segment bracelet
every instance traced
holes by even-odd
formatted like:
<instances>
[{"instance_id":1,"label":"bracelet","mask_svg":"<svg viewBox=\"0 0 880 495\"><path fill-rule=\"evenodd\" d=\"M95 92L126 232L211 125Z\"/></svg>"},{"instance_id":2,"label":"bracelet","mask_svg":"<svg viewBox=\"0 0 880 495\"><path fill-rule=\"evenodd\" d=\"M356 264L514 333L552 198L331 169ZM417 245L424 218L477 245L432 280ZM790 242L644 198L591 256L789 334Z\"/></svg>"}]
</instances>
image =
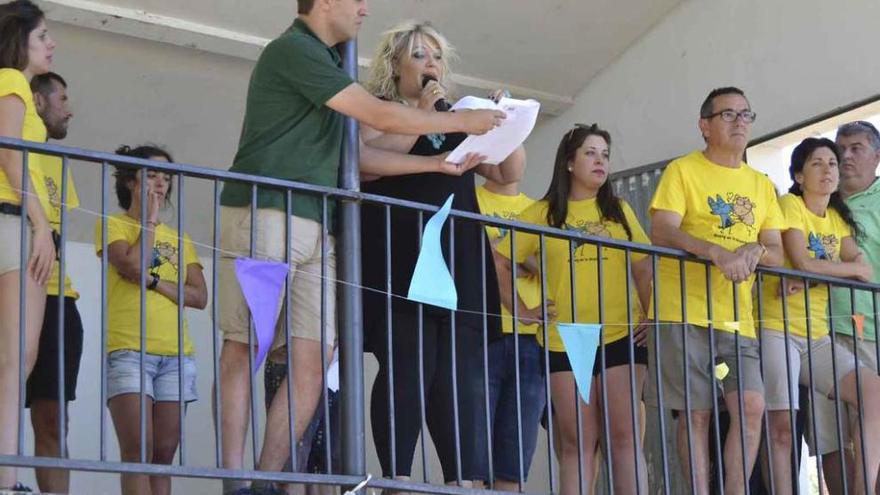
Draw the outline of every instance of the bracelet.
<instances>
[{"instance_id":1,"label":"bracelet","mask_svg":"<svg viewBox=\"0 0 880 495\"><path fill-rule=\"evenodd\" d=\"M152 290L156 289L157 286L160 281L160 276L156 273L152 273L150 274L152 278L150 282L147 286L147 289Z\"/></svg>"}]
</instances>

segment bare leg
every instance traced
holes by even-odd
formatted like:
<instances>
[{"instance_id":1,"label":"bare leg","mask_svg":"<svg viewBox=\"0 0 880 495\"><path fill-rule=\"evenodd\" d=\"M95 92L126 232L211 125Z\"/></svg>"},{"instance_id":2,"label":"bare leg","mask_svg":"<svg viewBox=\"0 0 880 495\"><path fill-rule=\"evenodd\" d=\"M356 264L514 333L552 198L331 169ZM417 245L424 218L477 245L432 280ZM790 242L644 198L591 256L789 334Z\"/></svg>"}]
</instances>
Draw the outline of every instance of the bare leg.
<instances>
[{"instance_id":1,"label":"bare leg","mask_svg":"<svg viewBox=\"0 0 880 495\"><path fill-rule=\"evenodd\" d=\"M689 457L689 445L693 449L694 475L696 485L693 489L693 493L700 495L709 495L708 434L712 415L711 410L691 410L691 429L692 439L690 443L687 434L686 411L679 411L677 435L678 452L684 478L690 481L691 469Z\"/></svg>"},{"instance_id":2,"label":"bare leg","mask_svg":"<svg viewBox=\"0 0 880 495\"><path fill-rule=\"evenodd\" d=\"M32 426L34 431L35 443L34 451L36 456L45 457L60 457L59 404L58 400L42 399L34 399L31 404L30 413ZM60 469L35 468L37 481L40 491L54 493L67 493L69 489L69 471Z\"/></svg>"},{"instance_id":3,"label":"bare leg","mask_svg":"<svg viewBox=\"0 0 880 495\"><path fill-rule=\"evenodd\" d=\"M640 440L637 441L639 432L633 432L633 412L638 410L641 401L634 405L631 399L630 388L630 374L628 366L617 366L606 370L606 385L609 390L615 391L613 399L608 402L607 409L610 430L611 456L614 473L614 493L648 493L646 462ZM634 397L641 398L646 369L645 365L636 365L634 370L636 387ZM601 382L598 378L593 381L599 398L601 398ZM634 462L637 458L639 466L634 470ZM600 406L599 413L603 412Z\"/></svg>"},{"instance_id":4,"label":"bare leg","mask_svg":"<svg viewBox=\"0 0 880 495\"><path fill-rule=\"evenodd\" d=\"M15 455L18 450L19 385L30 373L36 361L39 339L43 320L45 301L45 288L38 285L30 276L26 274L26 313L24 378L20 377L19 344L20 305L19 277L20 271L12 271L0 276L0 388L3 394L0 403L0 454ZM11 467L0 467L0 488L10 487L16 483L16 469Z\"/></svg>"},{"instance_id":5,"label":"bare leg","mask_svg":"<svg viewBox=\"0 0 880 495\"><path fill-rule=\"evenodd\" d=\"M323 380L323 370L321 360L321 343L318 341L292 337L293 393L295 398L294 409L294 428L295 438L300 439L310 422L325 386ZM290 445L287 382L286 377L282 382L268 410L264 443L260 458L259 469L265 471L280 471L289 457ZM327 346L323 351L328 361L332 356L332 347Z\"/></svg>"},{"instance_id":6,"label":"bare leg","mask_svg":"<svg viewBox=\"0 0 880 495\"><path fill-rule=\"evenodd\" d=\"M854 450L854 463L855 475L852 483L857 494L873 493L876 485L878 468L880 468L880 378L872 371L861 369L859 378L861 382L862 390L859 395L856 385L856 372L851 372L842 378L839 385L839 395L842 400L853 406L857 406L861 394L861 402L865 413L862 419L864 431L857 435L858 422L852 430L854 439L856 443ZM867 469L867 474L862 471L861 444L862 438L866 439L864 464ZM867 475L868 487L864 486L865 475Z\"/></svg>"},{"instance_id":7,"label":"bare leg","mask_svg":"<svg viewBox=\"0 0 880 495\"><path fill-rule=\"evenodd\" d=\"M585 494L593 494L595 478L595 462L599 436L601 431L599 421L599 407L585 405L576 391L574 376L571 372L552 373L550 377L554 416L554 426L556 430L556 449L560 472L560 495L576 495L580 493L581 481ZM577 413L581 415L582 437L578 442ZM598 398L595 386L591 391L591 403L596 405ZM583 455L579 465L579 445L582 445ZM583 479L579 479L582 473Z\"/></svg>"},{"instance_id":8,"label":"bare leg","mask_svg":"<svg viewBox=\"0 0 880 495\"><path fill-rule=\"evenodd\" d=\"M223 344L220 360L220 379L222 422L220 426L222 433L222 467L229 469L239 469L243 467L245 443L250 415L250 379L248 346L242 343L226 340Z\"/></svg>"},{"instance_id":9,"label":"bare leg","mask_svg":"<svg viewBox=\"0 0 880 495\"><path fill-rule=\"evenodd\" d=\"M824 479L830 495L845 495L843 488L843 474L840 468L841 457L841 451L835 451L822 456L823 475ZM844 452L846 465L846 479L848 483L852 483L855 477L854 464L854 460L849 449L845 448Z\"/></svg>"},{"instance_id":10,"label":"bare leg","mask_svg":"<svg viewBox=\"0 0 880 495\"><path fill-rule=\"evenodd\" d=\"M180 428L179 414L180 408L178 402L156 402L153 407L153 415L155 426L153 436L152 464L170 465L173 461L179 444ZM150 481L153 495L171 495L171 477L151 476Z\"/></svg>"},{"instance_id":11,"label":"bare leg","mask_svg":"<svg viewBox=\"0 0 880 495\"><path fill-rule=\"evenodd\" d=\"M792 462L792 447L793 443L789 410L776 410L768 412L768 436L771 443L772 456L769 461L774 477L774 492L779 495L785 495L793 493Z\"/></svg>"},{"instance_id":12,"label":"bare leg","mask_svg":"<svg viewBox=\"0 0 880 495\"><path fill-rule=\"evenodd\" d=\"M140 454L141 447L140 428L140 394L122 394L109 399L109 406L119 444L121 458L123 462L139 463L141 459ZM151 495L150 481L148 475L134 474L122 474L121 479L122 493L126 495ZM146 414L144 419L146 426L146 458L148 463L152 458L153 437L153 400L149 396L145 398L146 404Z\"/></svg>"},{"instance_id":13,"label":"bare leg","mask_svg":"<svg viewBox=\"0 0 880 495\"><path fill-rule=\"evenodd\" d=\"M743 391L743 398L744 420L746 447L746 451L743 455L741 447L738 393L734 392L725 395L725 401L730 417L730 424L724 446L724 457L725 493L744 493L748 479L743 479L743 461L747 473L751 473L760 443L764 406L764 399L762 394L751 391Z\"/></svg>"}]
</instances>

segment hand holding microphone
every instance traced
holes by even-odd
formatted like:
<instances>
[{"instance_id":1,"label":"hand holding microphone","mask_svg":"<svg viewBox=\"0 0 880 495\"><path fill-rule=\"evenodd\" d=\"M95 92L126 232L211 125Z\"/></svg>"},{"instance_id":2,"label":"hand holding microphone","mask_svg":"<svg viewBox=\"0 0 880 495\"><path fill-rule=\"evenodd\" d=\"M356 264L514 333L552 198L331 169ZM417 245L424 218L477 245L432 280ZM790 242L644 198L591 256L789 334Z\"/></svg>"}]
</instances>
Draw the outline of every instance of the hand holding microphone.
<instances>
[{"instance_id":1,"label":"hand holding microphone","mask_svg":"<svg viewBox=\"0 0 880 495\"><path fill-rule=\"evenodd\" d=\"M468 110L455 113L461 123L459 131L469 134L481 135L490 131L501 124L506 117L504 112L497 110ZM424 75L422 80L423 88L419 106L424 109L432 107L439 112L449 112L450 106L445 97L445 91L433 76Z\"/></svg>"},{"instance_id":2,"label":"hand holding microphone","mask_svg":"<svg viewBox=\"0 0 880 495\"><path fill-rule=\"evenodd\" d=\"M436 78L430 75L424 75L422 79L422 85L423 89L420 101L420 108L426 109L433 108L439 112L446 112L450 110L450 106L445 97L445 89L439 83Z\"/></svg>"}]
</instances>

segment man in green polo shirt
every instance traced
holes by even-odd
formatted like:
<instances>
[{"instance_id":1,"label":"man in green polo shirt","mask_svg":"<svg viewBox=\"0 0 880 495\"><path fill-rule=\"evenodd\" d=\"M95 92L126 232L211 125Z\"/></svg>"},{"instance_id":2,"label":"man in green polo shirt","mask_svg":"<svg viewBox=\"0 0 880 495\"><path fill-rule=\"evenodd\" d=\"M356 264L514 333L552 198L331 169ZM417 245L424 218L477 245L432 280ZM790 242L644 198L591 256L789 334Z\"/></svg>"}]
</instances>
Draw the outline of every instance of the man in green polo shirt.
<instances>
[{"instance_id":1,"label":"man in green polo shirt","mask_svg":"<svg viewBox=\"0 0 880 495\"><path fill-rule=\"evenodd\" d=\"M430 112L375 98L345 73L336 46L355 37L367 11L366 0L298 0L298 16L289 30L267 45L257 62L250 81L242 133L232 171L336 187L345 115L388 133L417 135L452 132L483 134L503 122L503 111ZM285 193L261 188L257 193L256 256L262 259L285 260L285 249L289 249L292 270L290 319L296 439L309 423L324 388L321 351L329 358L335 339L335 270L334 237L326 247L322 243L322 197L294 194L290 224L285 213ZM249 346L254 342L249 329L249 313L234 273L234 259L250 255L251 189L247 184L228 182L221 195L221 260L218 264L220 327L224 336L220 377L223 443L223 468L242 468L250 402ZM391 175L430 170L455 174L478 163L482 157L472 156L460 167L443 163L442 159L404 155L360 145L361 172ZM265 437L258 468L265 471L281 470L289 455L288 393L277 394L268 410ZM288 343L280 322L271 351L281 354ZM327 226L332 234L333 203L328 201ZM289 248L284 237L290 225ZM247 488L238 488L240 493L253 493ZM286 389L286 379L279 389Z\"/></svg>"},{"instance_id":2,"label":"man in green polo shirt","mask_svg":"<svg viewBox=\"0 0 880 495\"><path fill-rule=\"evenodd\" d=\"M874 283L880 282L880 182L877 178L877 170L880 165L880 134L875 126L865 121L856 121L845 124L838 129L836 141L841 150L840 183L839 190L863 231L863 236L857 241L862 255L873 267ZM877 370L876 340L877 336L877 323L873 298L871 292L855 291L855 313L852 308L850 289L839 288L833 290L831 299L832 327L839 343L850 349L857 348L859 363ZM816 399L816 418L817 438L814 447L818 453L823 455L823 469L828 487L832 494L843 494L834 402L827 399ZM855 463L852 450L851 435L857 435L857 415L851 410L842 417L848 481L853 484ZM853 337L854 323L853 314L864 315L863 338Z\"/></svg>"}]
</instances>

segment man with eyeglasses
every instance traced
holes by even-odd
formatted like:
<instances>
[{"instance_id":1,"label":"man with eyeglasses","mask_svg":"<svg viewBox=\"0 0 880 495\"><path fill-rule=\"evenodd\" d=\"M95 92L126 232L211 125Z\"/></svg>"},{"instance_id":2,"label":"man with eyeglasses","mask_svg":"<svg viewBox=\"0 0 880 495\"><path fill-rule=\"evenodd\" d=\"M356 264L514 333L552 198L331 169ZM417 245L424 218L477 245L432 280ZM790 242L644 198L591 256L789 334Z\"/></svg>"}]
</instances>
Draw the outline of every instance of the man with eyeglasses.
<instances>
[{"instance_id":1,"label":"man with eyeglasses","mask_svg":"<svg viewBox=\"0 0 880 495\"><path fill-rule=\"evenodd\" d=\"M877 178L877 171L880 164L880 131L868 121L853 121L838 128L836 140L841 152L839 191L865 234L857 240L860 251L873 268L873 283L880 283L880 182ZM876 311L880 306L880 295L876 307L870 292L855 291L855 312L852 305L850 290L845 288L832 289L831 304L831 324L839 343L849 349L855 349L860 363L877 371L876 328ZM826 484L832 494L844 494L834 401L819 397L815 404L817 437L811 446L814 454L821 454ZM855 444L858 453L859 438L857 410L842 407L841 425L846 463L847 480L850 486L855 482L855 464L861 461L853 455ZM864 315L862 338L854 338L855 321L852 315Z\"/></svg>"},{"instance_id":2,"label":"man with eyeglasses","mask_svg":"<svg viewBox=\"0 0 880 495\"><path fill-rule=\"evenodd\" d=\"M711 266L701 262L686 262L682 289L679 259L663 258L659 264L659 331L649 335L649 384L654 385L659 364L663 395L663 407L678 411L678 450L686 479L695 479L694 493L709 494L709 428L711 423L716 375L724 388L718 392L730 414L730 425L723 448L724 484L725 493L743 493L759 446L764 404L764 392L759 363L759 351L752 314L752 290L756 265L779 266L784 262L780 231L786 227L771 180L742 162L755 116L742 90L728 86L711 91L701 106L698 125L707 146L669 163L649 208L652 221L652 242L657 245L680 249L711 261ZM648 390L647 401L658 406L657 390ZM659 355L653 353L656 338L661 348ZM745 454L741 446L741 431L745 439ZM688 409L690 413L690 433L688 429Z\"/></svg>"}]
</instances>

